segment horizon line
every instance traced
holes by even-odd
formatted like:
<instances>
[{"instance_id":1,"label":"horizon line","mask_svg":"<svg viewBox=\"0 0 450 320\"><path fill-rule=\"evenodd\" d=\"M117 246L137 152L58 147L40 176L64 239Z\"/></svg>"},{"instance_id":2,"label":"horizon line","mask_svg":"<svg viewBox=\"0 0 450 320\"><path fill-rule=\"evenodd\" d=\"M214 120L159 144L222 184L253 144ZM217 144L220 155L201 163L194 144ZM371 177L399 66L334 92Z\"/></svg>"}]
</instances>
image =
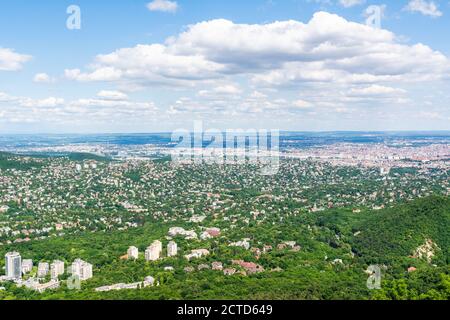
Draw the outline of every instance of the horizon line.
<instances>
[{"instance_id":1,"label":"horizon line","mask_svg":"<svg viewBox=\"0 0 450 320\"><path fill-rule=\"evenodd\" d=\"M318 134L323 133L323 134L330 133L360 133L379 134L386 133L390 134L397 133L428 133L426 134L435 133L443 133L450 134L450 129L446 130L367 130L369 131L361 130L329 130L319 131L311 130L303 131L289 130L267 129L254 129L257 130L277 130L281 133L298 133L309 134L314 133ZM23 132L21 133L0 133L0 137L5 136L21 135L25 136L30 135L41 136L45 135L49 136L66 135L150 135L165 134L163 135L172 134L175 130L171 131L166 131L144 132L78 132L69 132L51 133L47 132L37 133L38 132L28 133ZM228 130L251 130L255 128L248 128L246 129L229 129L221 130L224 134ZM189 131L192 133L195 131Z\"/></svg>"}]
</instances>

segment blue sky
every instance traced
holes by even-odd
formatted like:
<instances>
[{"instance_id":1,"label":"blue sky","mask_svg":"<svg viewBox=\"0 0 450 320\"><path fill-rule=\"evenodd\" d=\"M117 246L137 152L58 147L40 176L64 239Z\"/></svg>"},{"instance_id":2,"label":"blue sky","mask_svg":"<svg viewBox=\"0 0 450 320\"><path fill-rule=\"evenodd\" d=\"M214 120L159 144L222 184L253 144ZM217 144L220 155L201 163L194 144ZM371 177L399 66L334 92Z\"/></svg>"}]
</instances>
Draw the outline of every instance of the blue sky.
<instances>
[{"instance_id":1,"label":"blue sky","mask_svg":"<svg viewBox=\"0 0 450 320\"><path fill-rule=\"evenodd\" d=\"M95 132L156 132L192 127L194 120L203 120L206 126L216 128L260 128L307 131L352 130L450 130L449 90L450 46L447 33L450 28L450 1L402 0L395 1L345 0L273 0L222 1L204 0L108 1L104 0L54 1L3 0L0 14L0 133ZM81 30L70 30L66 27L67 7L75 4L81 9ZM381 9L381 29L366 26L367 8L374 5Z\"/></svg>"}]
</instances>

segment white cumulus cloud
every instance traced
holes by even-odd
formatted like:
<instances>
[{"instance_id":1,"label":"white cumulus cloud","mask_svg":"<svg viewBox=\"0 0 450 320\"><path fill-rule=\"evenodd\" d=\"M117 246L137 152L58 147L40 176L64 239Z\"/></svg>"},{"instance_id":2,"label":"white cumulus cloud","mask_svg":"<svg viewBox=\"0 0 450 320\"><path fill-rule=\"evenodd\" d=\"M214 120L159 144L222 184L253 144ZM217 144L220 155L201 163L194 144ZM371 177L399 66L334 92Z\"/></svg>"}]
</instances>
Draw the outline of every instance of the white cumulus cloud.
<instances>
[{"instance_id":1,"label":"white cumulus cloud","mask_svg":"<svg viewBox=\"0 0 450 320\"><path fill-rule=\"evenodd\" d=\"M365 3L365 0L339 0L339 3L344 7L349 8L347 7L352 7L357 5L361 5Z\"/></svg>"},{"instance_id":2,"label":"white cumulus cloud","mask_svg":"<svg viewBox=\"0 0 450 320\"><path fill-rule=\"evenodd\" d=\"M178 9L178 5L176 1L162 0L155 0L147 4L147 8L151 11L156 11L169 12L173 13L177 11Z\"/></svg>"},{"instance_id":3,"label":"white cumulus cloud","mask_svg":"<svg viewBox=\"0 0 450 320\"><path fill-rule=\"evenodd\" d=\"M37 83L48 83L52 82L52 78L47 74L45 73L39 73L34 76L33 81Z\"/></svg>"},{"instance_id":4,"label":"white cumulus cloud","mask_svg":"<svg viewBox=\"0 0 450 320\"><path fill-rule=\"evenodd\" d=\"M308 23L291 20L264 24L237 24L225 19L221 19L202 22L189 26L185 31L174 37L169 38L164 44L141 44L131 48L123 48L109 54L98 55L88 70L66 70L66 76L70 79L81 81L119 81L147 87L157 84L180 85L192 86L197 81L224 79L242 75L253 82L272 86L305 82L322 82L373 83L391 81L420 81L444 78L448 76L450 69L449 59L444 55L423 44L409 45L399 42L395 34L386 30L372 28L363 24L348 21L337 15L318 11Z\"/></svg>"},{"instance_id":5,"label":"white cumulus cloud","mask_svg":"<svg viewBox=\"0 0 450 320\"><path fill-rule=\"evenodd\" d=\"M432 1L420 0L411 0L405 8L405 10L412 12L418 12L424 15L430 16L433 17L439 17L443 15L443 13L439 10L437 5Z\"/></svg>"},{"instance_id":6,"label":"white cumulus cloud","mask_svg":"<svg viewBox=\"0 0 450 320\"><path fill-rule=\"evenodd\" d=\"M30 55L20 54L16 52L12 49L6 48L0 48L0 71L16 71L22 69L24 63L25 63L31 60L32 58Z\"/></svg>"}]
</instances>

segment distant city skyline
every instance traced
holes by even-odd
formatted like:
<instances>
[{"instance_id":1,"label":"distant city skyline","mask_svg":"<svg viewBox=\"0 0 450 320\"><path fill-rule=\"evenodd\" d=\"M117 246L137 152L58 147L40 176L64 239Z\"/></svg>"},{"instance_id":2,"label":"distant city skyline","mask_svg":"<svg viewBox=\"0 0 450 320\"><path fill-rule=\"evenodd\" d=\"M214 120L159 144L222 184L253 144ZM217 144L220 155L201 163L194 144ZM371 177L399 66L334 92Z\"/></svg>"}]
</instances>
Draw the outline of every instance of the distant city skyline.
<instances>
[{"instance_id":1,"label":"distant city skyline","mask_svg":"<svg viewBox=\"0 0 450 320\"><path fill-rule=\"evenodd\" d=\"M179 129L192 129L194 121L203 120L205 129L262 128L301 132L361 131L450 131L450 44L444 31L450 29L450 5L448 1L410 0L376 2L369 0L297 0L285 1L263 0L238 1L136 0L106 4L100 1L34 1L3 1L0 13L0 28L7 31L0 36L0 134L103 133L164 133ZM375 24L379 19L381 28Z\"/></svg>"}]
</instances>

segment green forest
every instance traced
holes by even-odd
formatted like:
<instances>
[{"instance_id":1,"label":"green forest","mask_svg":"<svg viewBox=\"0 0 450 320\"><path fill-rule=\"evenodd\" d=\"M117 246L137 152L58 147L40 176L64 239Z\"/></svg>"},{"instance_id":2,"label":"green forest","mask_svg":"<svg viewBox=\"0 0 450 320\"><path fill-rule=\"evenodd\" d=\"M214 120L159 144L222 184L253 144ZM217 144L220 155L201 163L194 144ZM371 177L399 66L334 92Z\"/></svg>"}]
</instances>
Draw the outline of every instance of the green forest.
<instances>
[{"instance_id":1,"label":"green forest","mask_svg":"<svg viewBox=\"0 0 450 320\"><path fill-rule=\"evenodd\" d=\"M167 223L149 219L139 228L122 231L80 233L63 237L6 246L1 248L3 254L13 249L20 252L23 257L31 258L35 261L61 259L68 262L81 258L94 264L94 278L82 284L82 290L68 290L64 284L60 289L41 294L5 283L6 291L0 291L0 299L215 299L369 299L392 300L437 299L448 300L450 296L449 238L448 233L450 225L450 198L433 196L381 210L356 213L346 209L332 209L321 212L300 214L276 223L251 224L230 230L226 235L213 240L192 242L182 238L176 239L180 249L178 256L148 263L142 256L136 261L125 261L120 259L130 245L135 245L142 252L154 239L164 239L168 229L173 226L191 227L187 221L176 221ZM183 268L218 261L228 264L233 258L256 262L264 267L266 271L258 274L225 276L221 271L205 270L186 273ZM297 253L290 250L273 250L257 259L246 249L226 246L227 239L238 239L244 233L255 243L271 244L275 247L281 241L295 241L302 247ZM148 275L154 276L160 286L102 293L93 291L96 287L121 282L128 283L141 280ZM382 267L381 290L369 290L366 285L368 276L364 271L373 263ZM183 258L183 253L198 246L211 250L211 255L191 262ZM415 254L418 248L428 243L432 251L432 259ZM169 265L173 267L173 271L162 271Z\"/></svg>"}]
</instances>

